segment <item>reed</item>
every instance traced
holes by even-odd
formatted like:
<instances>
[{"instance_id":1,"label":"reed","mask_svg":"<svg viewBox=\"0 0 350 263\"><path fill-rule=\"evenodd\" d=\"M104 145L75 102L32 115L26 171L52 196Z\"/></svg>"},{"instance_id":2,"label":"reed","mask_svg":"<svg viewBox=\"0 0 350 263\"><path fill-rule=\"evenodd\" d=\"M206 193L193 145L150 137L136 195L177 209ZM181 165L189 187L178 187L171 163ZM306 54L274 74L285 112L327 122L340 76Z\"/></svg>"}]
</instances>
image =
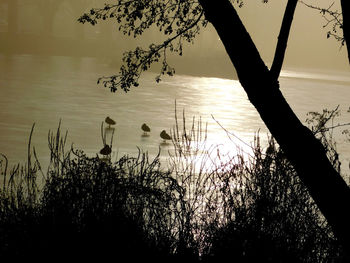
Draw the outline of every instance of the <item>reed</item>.
<instances>
[{"instance_id":1,"label":"reed","mask_svg":"<svg viewBox=\"0 0 350 263\"><path fill-rule=\"evenodd\" d=\"M330 228L290 164L272 137L265 148L260 145L259 135L255 139L253 154L249 157L239 154L224 159L218 146L207 144L207 129L200 119L193 118L188 129L184 112L180 122L175 109L175 123L172 134L174 150L170 152L167 169L161 166L159 155L152 158L140 150L137 156L124 156L113 162L94 157L89 157L81 150L66 147L67 132L63 136L59 125L56 133L49 132L48 139L51 156L48 172L43 172L29 141L27 163L9 170L6 157L2 155L0 170L3 178L0 193L0 253L3 258L29 258L90 260L94 258L99 260L126 257L130 260L155 260L197 262L214 262L231 258L237 262L341 262L342 251Z\"/></svg>"}]
</instances>

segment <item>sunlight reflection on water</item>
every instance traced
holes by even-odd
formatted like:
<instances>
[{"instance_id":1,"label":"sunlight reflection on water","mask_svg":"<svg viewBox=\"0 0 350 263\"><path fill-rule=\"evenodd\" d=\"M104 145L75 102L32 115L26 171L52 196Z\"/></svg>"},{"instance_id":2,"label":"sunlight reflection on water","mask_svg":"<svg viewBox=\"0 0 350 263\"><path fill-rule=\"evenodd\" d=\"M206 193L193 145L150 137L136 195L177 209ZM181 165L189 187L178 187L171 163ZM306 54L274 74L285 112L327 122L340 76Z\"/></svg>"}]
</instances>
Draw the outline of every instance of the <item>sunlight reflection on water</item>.
<instances>
[{"instance_id":1,"label":"sunlight reflection on water","mask_svg":"<svg viewBox=\"0 0 350 263\"><path fill-rule=\"evenodd\" d=\"M185 111L187 125L191 124L193 116L208 124L208 136L207 145L220 145L220 151L235 154L237 147L246 152L250 152L253 139L258 131L264 142L267 138L267 131L259 116L249 101L238 81L225 79L176 75L171 78L166 77L157 85L154 79L156 74L144 73L139 86L126 94L120 91L114 94L106 89L97 87L96 82L98 77L114 73L118 71L102 61L90 58L50 57L40 57L24 56L0 56L0 125L0 152L7 155L11 163L26 161L26 147L32 123L36 124L32 143L36 148L40 161L47 164L48 160L47 134L49 130L55 131L61 118L63 131L68 130L68 150L72 142L76 148L83 149L88 155L95 155L103 147L99 128L107 115L116 120L113 150L113 157L118 158L125 154L137 154L138 147L154 156L161 149L162 158L167 157L172 148L171 144L163 145L159 135L162 130L169 132L175 128L175 101L176 100L178 119L182 126L182 111ZM287 72L285 78L281 78L281 88L300 118L305 121L307 111L319 110L323 107L335 108L338 103L347 108L349 82L344 81L335 83L318 81L316 86L311 79L293 78L292 72ZM152 128L149 137L144 137L141 128L142 123L146 123ZM229 139L224 128L235 135ZM330 91L335 96L331 98L325 95ZM348 151L346 146L341 151ZM337 93L331 90L337 88Z\"/></svg>"}]
</instances>

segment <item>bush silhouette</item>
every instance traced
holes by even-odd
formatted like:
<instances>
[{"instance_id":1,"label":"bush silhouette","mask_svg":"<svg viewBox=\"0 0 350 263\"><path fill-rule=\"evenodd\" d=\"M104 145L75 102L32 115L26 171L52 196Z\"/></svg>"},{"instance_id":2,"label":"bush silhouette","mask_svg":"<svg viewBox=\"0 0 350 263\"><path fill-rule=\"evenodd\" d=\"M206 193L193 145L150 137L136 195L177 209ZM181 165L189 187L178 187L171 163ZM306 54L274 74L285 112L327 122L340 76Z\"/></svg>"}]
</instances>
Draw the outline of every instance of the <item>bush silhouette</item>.
<instances>
[{"instance_id":1,"label":"bush silhouette","mask_svg":"<svg viewBox=\"0 0 350 263\"><path fill-rule=\"evenodd\" d=\"M0 253L3 259L84 260L118 260L124 258L131 262L143 260L160 260L168 262L219 262L229 259L235 262L342 262L343 251L329 226L283 153L271 137L264 150L257 135L252 155L248 158L240 154L223 161L219 148L206 146L206 131L200 121L196 124L194 119L189 131L185 126L185 119L181 129L176 118L176 125L172 135L174 151L170 156L168 168L161 168L159 156L151 160L146 153L139 151L139 156L124 156L115 162L97 157L87 157L82 150L65 150L66 137L62 136L59 127L56 134L50 133L49 140L51 160L47 174L43 173L34 151L28 151L28 163L8 171L6 156L0 163L0 169L3 179L0 195ZM329 144L330 159L338 166L334 144ZM327 145L326 134L322 133L323 143Z\"/></svg>"}]
</instances>

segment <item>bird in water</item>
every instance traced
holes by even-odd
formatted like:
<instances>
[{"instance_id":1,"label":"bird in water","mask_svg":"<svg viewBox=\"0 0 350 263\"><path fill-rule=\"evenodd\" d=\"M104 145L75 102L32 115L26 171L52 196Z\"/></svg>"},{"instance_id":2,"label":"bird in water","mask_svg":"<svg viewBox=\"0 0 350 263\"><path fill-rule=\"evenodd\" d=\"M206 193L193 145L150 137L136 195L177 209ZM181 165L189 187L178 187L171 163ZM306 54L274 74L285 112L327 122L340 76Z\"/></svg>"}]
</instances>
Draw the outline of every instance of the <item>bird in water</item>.
<instances>
[{"instance_id":1,"label":"bird in water","mask_svg":"<svg viewBox=\"0 0 350 263\"><path fill-rule=\"evenodd\" d=\"M108 116L107 116L105 120L105 122L110 126L107 128L111 128L111 125L115 125L117 123L115 121Z\"/></svg>"},{"instance_id":2,"label":"bird in water","mask_svg":"<svg viewBox=\"0 0 350 263\"><path fill-rule=\"evenodd\" d=\"M143 129L144 135L148 135L146 134L151 131L150 127L145 123L143 123L141 127L142 131Z\"/></svg>"},{"instance_id":3,"label":"bird in water","mask_svg":"<svg viewBox=\"0 0 350 263\"><path fill-rule=\"evenodd\" d=\"M160 134L160 136L164 141L165 143L166 141L167 140L171 140L172 139L170 135L168 134L167 133L164 129Z\"/></svg>"},{"instance_id":4,"label":"bird in water","mask_svg":"<svg viewBox=\"0 0 350 263\"><path fill-rule=\"evenodd\" d=\"M112 151L110 146L106 144L100 151L100 154L105 155L109 155L111 152Z\"/></svg>"}]
</instances>

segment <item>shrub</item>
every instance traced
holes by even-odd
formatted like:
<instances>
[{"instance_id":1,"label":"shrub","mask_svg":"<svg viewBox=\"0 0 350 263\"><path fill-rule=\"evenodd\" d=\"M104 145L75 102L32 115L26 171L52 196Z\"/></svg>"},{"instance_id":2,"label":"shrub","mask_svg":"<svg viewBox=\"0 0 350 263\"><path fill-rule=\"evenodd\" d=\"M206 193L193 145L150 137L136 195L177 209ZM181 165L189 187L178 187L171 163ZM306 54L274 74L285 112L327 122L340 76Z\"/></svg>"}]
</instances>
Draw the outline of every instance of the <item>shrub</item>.
<instances>
[{"instance_id":1,"label":"shrub","mask_svg":"<svg viewBox=\"0 0 350 263\"><path fill-rule=\"evenodd\" d=\"M152 159L140 150L137 157L124 156L115 162L97 157L87 157L82 150L65 150L66 134L62 136L59 126L56 134L49 133L49 145L51 160L47 174L43 173L33 147L33 155L28 144L28 163L23 166L18 165L8 172L6 156L0 163L0 170L3 177L3 184L0 191L0 253L2 257L18 258L69 259L120 259L125 256L129 261L144 260L157 260L194 262L198 261L209 262L231 259L236 262L341 262L342 250L328 225L293 168L273 139L269 138L266 148L262 147L258 135L252 148L253 153L249 158L241 154L224 159L218 146L208 146L206 129L201 122L193 119L191 127L187 130L184 113L181 128L175 111L175 126L172 132L174 150L170 154L167 170L162 167L158 156ZM324 128L320 138L330 153L330 160L339 168L335 145L328 142Z\"/></svg>"},{"instance_id":2,"label":"shrub","mask_svg":"<svg viewBox=\"0 0 350 263\"><path fill-rule=\"evenodd\" d=\"M51 154L51 161L48 172L44 177L44 182L42 188L38 190L36 175L40 169L39 164L35 161L35 168L26 173L18 167L12 171L8 183L5 178L1 192L0 205L1 210L0 227L0 244L2 257L19 258L44 257L87 259L96 258L100 259L121 258L125 256L130 260L165 259L169 260L179 253L177 246L180 234L180 230L175 231L173 226L178 225L175 211L181 206L182 200L178 198L182 189L172 177L169 171L161 171L158 156L152 162L144 152L135 157L124 156L114 163L106 162L97 157L91 158L86 156L82 151L72 150L65 152L65 138L61 138L59 127L56 136L51 133L49 137L49 146ZM34 194L30 193L33 185L36 190ZM31 157L27 166L31 167Z\"/></svg>"}]
</instances>

